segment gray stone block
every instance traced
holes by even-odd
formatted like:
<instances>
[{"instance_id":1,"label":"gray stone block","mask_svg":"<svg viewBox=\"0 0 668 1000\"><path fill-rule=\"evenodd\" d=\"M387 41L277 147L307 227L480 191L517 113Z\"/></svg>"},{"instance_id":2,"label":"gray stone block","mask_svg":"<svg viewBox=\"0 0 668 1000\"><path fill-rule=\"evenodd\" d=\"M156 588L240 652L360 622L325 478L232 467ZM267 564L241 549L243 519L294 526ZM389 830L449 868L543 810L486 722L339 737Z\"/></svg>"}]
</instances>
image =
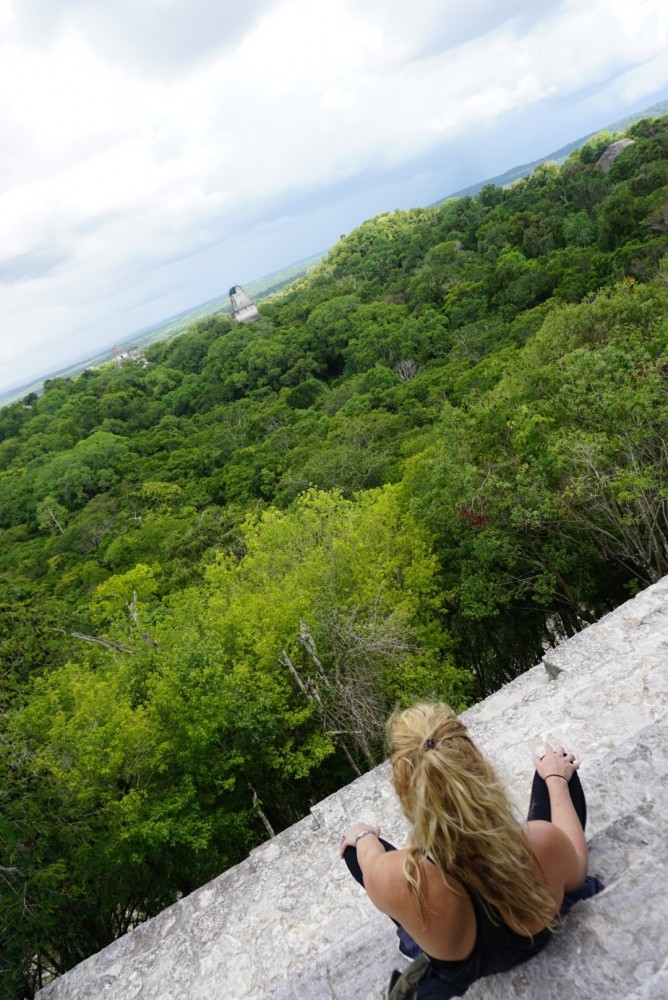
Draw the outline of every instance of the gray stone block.
<instances>
[{"instance_id":1,"label":"gray stone block","mask_svg":"<svg viewBox=\"0 0 668 1000\"><path fill-rule=\"evenodd\" d=\"M547 950L526 965L474 985L466 995L473 1000L504 998L547 1000L572 995L584 1000L628 997L632 1000L655 1000L668 996L668 875L666 871L665 831L668 827L668 577L545 656L544 661L463 715L472 735L497 766L521 815L526 812L534 752L548 742L569 747L582 759L581 775L588 796L591 869L608 885L605 893L576 906ZM309 816L252 852L248 859L87 960L38 993L39 1000L207 1000L224 996L229 1000L383 1000L392 967L402 964L393 925L373 908L338 856L339 831L358 817L380 824L387 838L401 844L407 829L391 787L388 765L383 764L313 807Z\"/></svg>"}]
</instances>

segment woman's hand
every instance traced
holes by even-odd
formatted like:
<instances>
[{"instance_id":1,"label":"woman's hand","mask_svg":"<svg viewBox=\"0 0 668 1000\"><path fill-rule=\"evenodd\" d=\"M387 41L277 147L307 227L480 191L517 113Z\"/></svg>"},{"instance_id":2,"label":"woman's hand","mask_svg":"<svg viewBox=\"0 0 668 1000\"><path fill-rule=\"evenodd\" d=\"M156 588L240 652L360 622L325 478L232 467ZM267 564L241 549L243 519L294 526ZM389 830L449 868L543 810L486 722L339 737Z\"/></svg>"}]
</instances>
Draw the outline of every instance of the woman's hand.
<instances>
[{"instance_id":1,"label":"woman's hand","mask_svg":"<svg viewBox=\"0 0 668 1000\"><path fill-rule=\"evenodd\" d=\"M370 830L377 838L380 834L380 828L372 824L360 821L352 824L347 828L341 836L339 846L339 851L341 858L347 847L351 846L356 847L356 838L357 834L365 830Z\"/></svg>"},{"instance_id":2,"label":"woman's hand","mask_svg":"<svg viewBox=\"0 0 668 1000\"><path fill-rule=\"evenodd\" d=\"M568 782L574 772L579 768L580 764L576 760L574 754L566 752L562 745L555 750L548 744L543 755L537 755L534 759L535 767L538 773L544 780L550 776L557 775L563 778Z\"/></svg>"}]
</instances>

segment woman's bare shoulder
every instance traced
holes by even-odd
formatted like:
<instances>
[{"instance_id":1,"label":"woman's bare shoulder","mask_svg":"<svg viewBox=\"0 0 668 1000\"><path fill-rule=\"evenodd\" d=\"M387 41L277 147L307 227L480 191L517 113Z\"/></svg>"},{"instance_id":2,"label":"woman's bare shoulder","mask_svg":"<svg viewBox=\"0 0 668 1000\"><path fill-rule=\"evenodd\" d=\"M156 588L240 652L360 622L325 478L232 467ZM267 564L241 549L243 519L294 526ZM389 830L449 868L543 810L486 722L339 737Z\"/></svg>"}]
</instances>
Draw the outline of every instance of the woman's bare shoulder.
<instances>
[{"instance_id":1,"label":"woman's bare shoulder","mask_svg":"<svg viewBox=\"0 0 668 1000\"><path fill-rule=\"evenodd\" d=\"M533 820L525 823L523 828L528 842L539 863L542 872L548 884L556 897L565 890L577 888L580 883L578 858L573 845L566 834L553 823L542 820Z\"/></svg>"},{"instance_id":2,"label":"woman's bare shoulder","mask_svg":"<svg viewBox=\"0 0 668 1000\"><path fill-rule=\"evenodd\" d=\"M404 849L398 849L377 855L366 865L364 875L364 883L368 896L377 908L386 913L392 914L396 909L397 903L404 899L408 886L404 872L404 864L408 851Z\"/></svg>"},{"instance_id":3,"label":"woman's bare shoulder","mask_svg":"<svg viewBox=\"0 0 668 1000\"><path fill-rule=\"evenodd\" d=\"M447 959L460 959L469 954L475 941L476 920L470 898L461 885L450 878L444 879L436 866L425 859L421 861L422 887L427 903L427 913L423 912L416 896L411 890L404 871L404 864L408 850L390 852L374 859L369 882L365 870L365 884L369 896L376 907L402 925L424 950L438 958Z\"/></svg>"},{"instance_id":4,"label":"woman's bare shoulder","mask_svg":"<svg viewBox=\"0 0 668 1000\"><path fill-rule=\"evenodd\" d=\"M564 846L571 844L567 836L554 824L545 820L528 820L523 826L526 838L533 850L539 857L544 854L562 850Z\"/></svg>"},{"instance_id":5,"label":"woman's bare shoulder","mask_svg":"<svg viewBox=\"0 0 668 1000\"><path fill-rule=\"evenodd\" d=\"M416 896L411 890L405 872L405 863L408 852L407 848L386 853L373 859L373 863L365 872L365 887L372 902L381 910L399 920L419 915L420 911ZM463 895L460 886L443 879L436 866L423 859L421 864L424 890L429 894L432 906L442 908L451 897L459 905Z\"/></svg>"}]
</instances>

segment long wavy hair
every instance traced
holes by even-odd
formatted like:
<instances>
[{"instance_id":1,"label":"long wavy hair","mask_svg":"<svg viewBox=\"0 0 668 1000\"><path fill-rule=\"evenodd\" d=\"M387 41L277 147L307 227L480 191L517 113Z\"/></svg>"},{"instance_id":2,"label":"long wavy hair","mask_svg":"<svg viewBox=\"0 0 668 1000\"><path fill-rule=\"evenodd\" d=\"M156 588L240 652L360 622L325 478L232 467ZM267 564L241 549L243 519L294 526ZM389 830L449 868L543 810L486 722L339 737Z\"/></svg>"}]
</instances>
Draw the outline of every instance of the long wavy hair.
<instances>
[{"instance_id":1,"label":"long wavy hair","mask_svg":"<svg viewBox=\"0 0 668 1000\"><path fill-rule=\"evenodd\" d=\"M423 917L426 911L421 864L425 857L434 862L445 881L448 875L458 880L479 898L490 919L497 924L502 920L528 935L527 924L555 927L555 901L542 879L531 876L540 865L513 813L508 797L492 766L471 740L465 726L447 704L416 704L393 715L388 722L387 735L395 789L405 815L412 825L404 872L410 888L418 900Z\"/></svg>"}]
</instances>

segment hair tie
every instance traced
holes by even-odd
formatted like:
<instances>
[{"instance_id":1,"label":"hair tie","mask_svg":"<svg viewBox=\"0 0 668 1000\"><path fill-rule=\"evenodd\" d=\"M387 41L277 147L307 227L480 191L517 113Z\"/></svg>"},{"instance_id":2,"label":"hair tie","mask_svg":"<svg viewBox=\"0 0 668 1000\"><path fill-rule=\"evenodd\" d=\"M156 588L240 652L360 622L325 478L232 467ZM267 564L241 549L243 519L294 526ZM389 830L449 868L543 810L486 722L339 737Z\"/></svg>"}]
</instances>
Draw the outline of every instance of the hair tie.
<instances>
[{"instance_id":1,"label":"hair tie","mask_svg":"<svg viewBox=\"0 0 668 1000\"><path fill-rule=\"evenodd\" d=\"M432 737L428 737L430 738L425 739L422 746L423 751L431 750L435 748L436 744L436 739Z\"/></svg>"}]
</instances>

